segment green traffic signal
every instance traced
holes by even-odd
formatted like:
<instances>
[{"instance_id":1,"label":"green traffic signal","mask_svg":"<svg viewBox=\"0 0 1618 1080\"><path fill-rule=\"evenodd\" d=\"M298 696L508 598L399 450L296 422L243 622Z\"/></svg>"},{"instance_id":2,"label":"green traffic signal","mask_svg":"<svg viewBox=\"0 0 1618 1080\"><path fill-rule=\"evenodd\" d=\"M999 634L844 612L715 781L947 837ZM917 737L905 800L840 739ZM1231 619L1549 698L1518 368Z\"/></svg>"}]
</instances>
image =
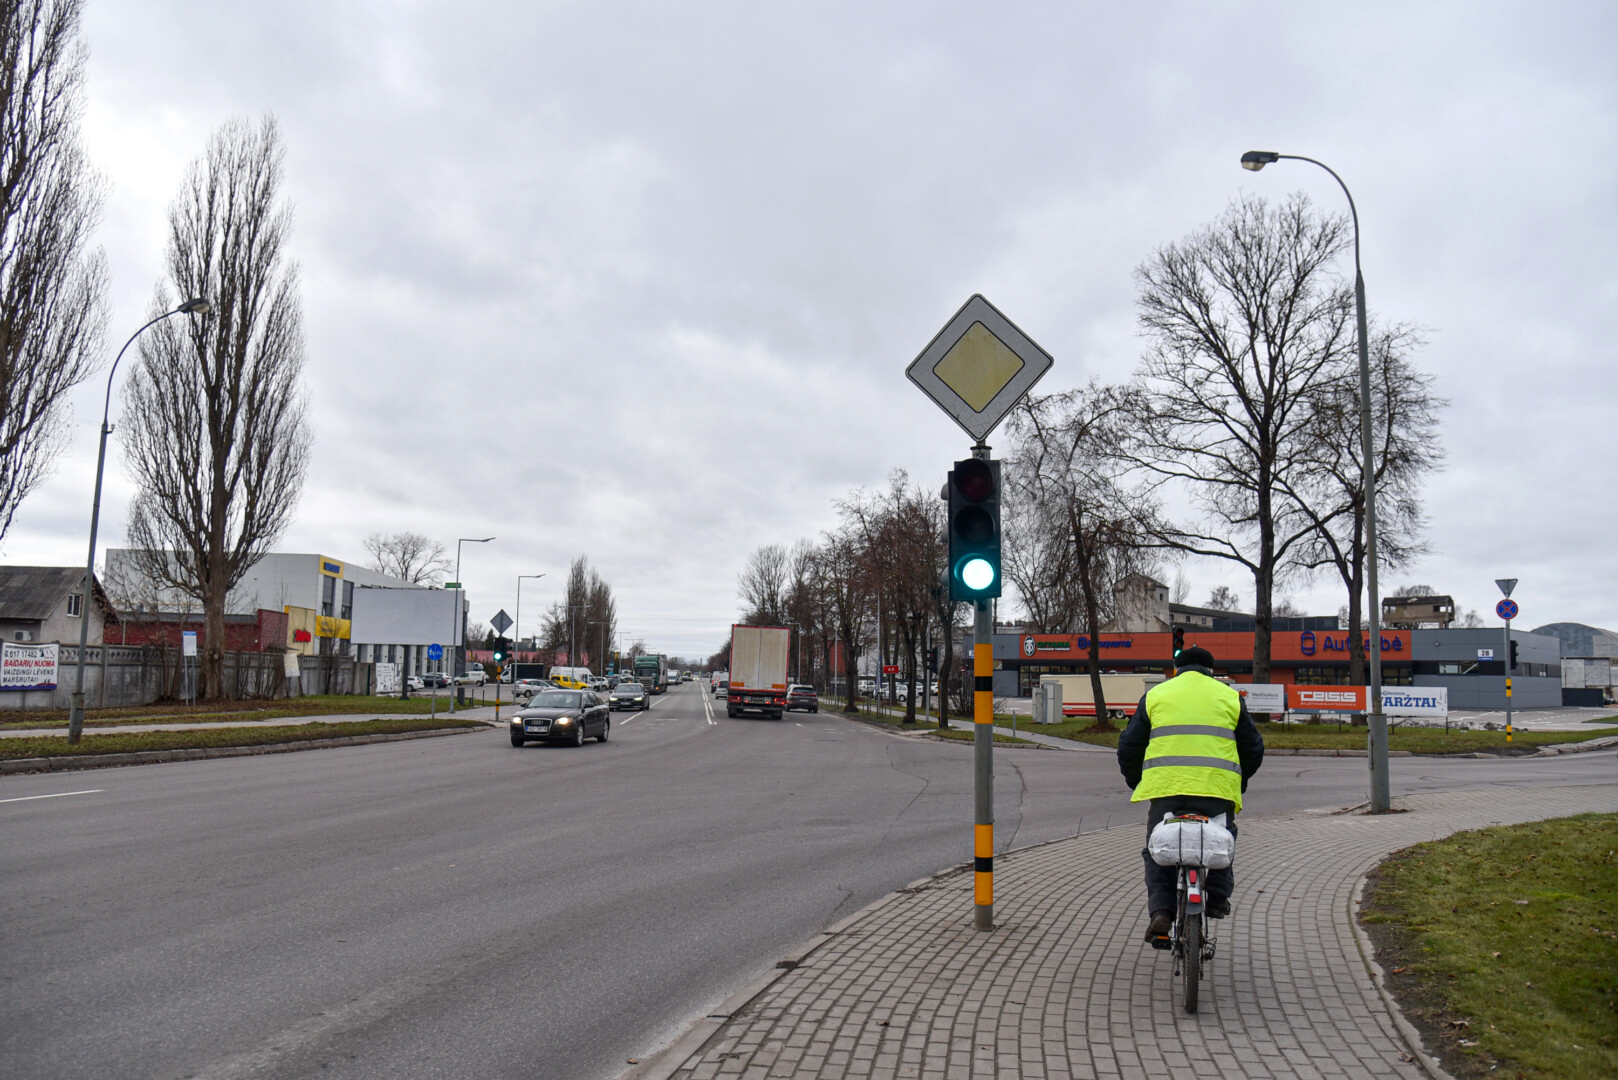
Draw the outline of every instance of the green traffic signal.
<instances>
[{"instance_id":1,"label":"green traffic signal","mask_svg":"<svg viewBox=\"0 0 1618 1080\"><path fill-rule=\"evenodd\" d=\"M947 486L948 508L947 527L950 599L962 601L974 601L1001 596L1001 546L999 492L1000 488L1000 462L970 457L954 464Z\"/></svg>"}]
</instances>

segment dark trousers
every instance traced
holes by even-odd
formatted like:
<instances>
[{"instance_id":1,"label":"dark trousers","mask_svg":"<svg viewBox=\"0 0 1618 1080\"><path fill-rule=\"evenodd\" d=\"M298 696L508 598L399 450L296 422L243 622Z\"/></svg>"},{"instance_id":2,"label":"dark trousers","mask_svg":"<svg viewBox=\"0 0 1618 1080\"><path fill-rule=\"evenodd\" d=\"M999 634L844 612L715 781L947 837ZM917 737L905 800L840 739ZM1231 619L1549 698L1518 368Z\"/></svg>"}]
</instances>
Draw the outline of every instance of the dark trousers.
<instances>
[{"instance_id":1,"label":"dark trousers","mask_svg":"<svg viewBox=\"0 0 1618 1080\"><path fill-rule=\"evenodd\" d=\"M1229 801L1205 796L1175 796L1150 800L1148 815L1148 835L1167 813L1192 813L1212 817L1225 814L1225 826L1234 836L1237 831L1233 804ZM1175 911L1179 868L1161 866L1153 861L1147 849L1142 848L1149 913ZM1234 889L1233 866L1221 869L1209 869L1205 885L1205 893L1229 899Z\"/></svg>"}]
</instances>

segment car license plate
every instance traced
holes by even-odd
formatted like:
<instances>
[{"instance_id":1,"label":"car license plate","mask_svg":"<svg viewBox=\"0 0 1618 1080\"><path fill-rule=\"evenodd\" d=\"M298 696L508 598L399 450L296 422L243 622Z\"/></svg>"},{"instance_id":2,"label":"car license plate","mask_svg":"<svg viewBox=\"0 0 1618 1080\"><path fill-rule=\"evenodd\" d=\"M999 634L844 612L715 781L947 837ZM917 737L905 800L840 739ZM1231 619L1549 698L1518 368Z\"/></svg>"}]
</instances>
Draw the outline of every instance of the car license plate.
<instances>
[{"instance_id":1,"label":"car license plate","mask_svg":"<svg viewBox=\"0 0 1618 1080\"><path fill-rule=\"evenodd\" d=\"M549 725L544 723L531 723L526 726L526 731L530 733L547 733Z\"/></svg>"}]
</instances>

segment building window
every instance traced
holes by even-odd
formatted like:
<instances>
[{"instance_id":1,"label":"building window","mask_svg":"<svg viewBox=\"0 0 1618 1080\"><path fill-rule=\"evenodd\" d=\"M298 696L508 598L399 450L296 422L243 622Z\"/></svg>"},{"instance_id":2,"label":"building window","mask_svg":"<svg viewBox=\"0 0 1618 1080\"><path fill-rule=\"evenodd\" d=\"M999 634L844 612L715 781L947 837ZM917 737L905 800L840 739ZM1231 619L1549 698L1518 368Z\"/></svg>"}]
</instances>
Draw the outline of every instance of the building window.
<instances>
[{"instance_id":1,"label":"building window","mask_svg":"<svg viewBox=\"0 0 1618 1080\"><path fill-rule=\"evenodd\" d=\"M321 615L331 618L335 613L335 595L336 579L328 576L322 576L322 590Z\"/></svg>"},{"instance_id":2,"label":"building window","mask_svg":"<svg viewBox=\"0 0 1618 1080\"><path fill-rule=\"evenodd\" d=\"M70 594L67 599L67 615L70 617L80 617L82 614L82 594Z\"/></svg>"},{"instance_id":3,"label":"building window","mask_svg":"<svg viewBox=\"0 0 1618 1080\"><path fill-rule=\"evenodd\" d=\"M352 617L354 582L344 580L343 584L341 618L348 621Z\"/></svg>"}]
</instances>

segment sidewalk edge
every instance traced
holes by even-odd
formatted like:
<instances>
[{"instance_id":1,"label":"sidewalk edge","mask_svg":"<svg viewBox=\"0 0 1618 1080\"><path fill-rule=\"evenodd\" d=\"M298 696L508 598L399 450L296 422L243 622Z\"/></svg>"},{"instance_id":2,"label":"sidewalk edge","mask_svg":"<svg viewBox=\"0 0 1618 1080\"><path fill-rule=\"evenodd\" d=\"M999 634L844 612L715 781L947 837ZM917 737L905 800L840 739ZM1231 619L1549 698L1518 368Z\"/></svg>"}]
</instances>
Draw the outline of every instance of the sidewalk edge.
<instances>
[{"instance_id":1,"label":"sidewalk edge","mask_svg":"<svg viewBox=\"0 0 1618 1080\"><path fill-rule=\"evenodd\" d=\"M1349 902L1347 917L1353 932L1360 956L1382 1001L1395 1025L1402 1040L1418 1065L1434 1080L1456 1080L1426 1048L1419 1030L1407 1019L1386 985L1383 969L1374 956L1374 946L1360 925L1357 917L1370 876L1365 874L1359 877Z\"/></svg>"},{"instance_id":2,"label":"sidewalk edge","mask_svg":"<svg viewBox=\"0 0 1618 1080\"><path fill-rule=\"evenodd\" d=\"M693 1056L701 1052L737 1014L827 942L902 896L940 879L960 873L971 864L958 864L886 894L808 938L792 949L773 967L763 972L694 1023L669 1045L617 1075L616 1080L667 1080Z\"/></svg>"}]
</instances>

